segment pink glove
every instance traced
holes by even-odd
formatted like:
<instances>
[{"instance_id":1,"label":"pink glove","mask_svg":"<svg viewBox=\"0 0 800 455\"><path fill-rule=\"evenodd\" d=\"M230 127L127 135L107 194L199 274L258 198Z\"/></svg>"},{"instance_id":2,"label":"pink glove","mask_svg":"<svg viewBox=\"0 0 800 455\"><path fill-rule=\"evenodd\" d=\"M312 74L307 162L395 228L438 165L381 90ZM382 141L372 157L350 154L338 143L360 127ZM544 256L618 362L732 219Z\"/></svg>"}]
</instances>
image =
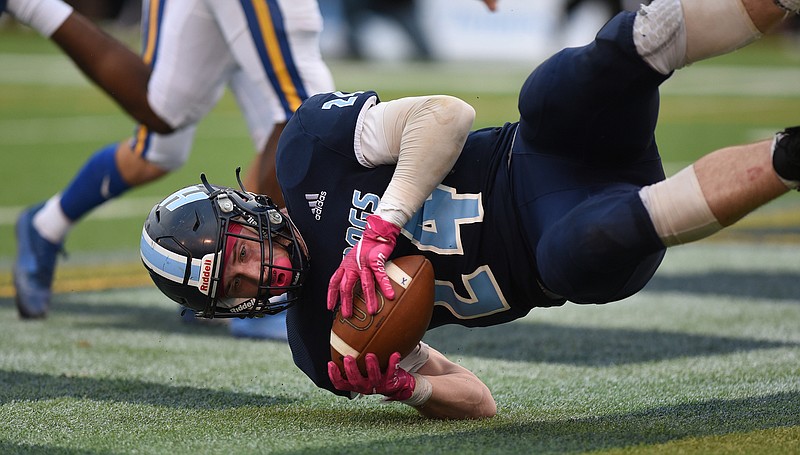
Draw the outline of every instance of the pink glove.
<instances>
[{"instance_id":1,"label":"pink glove","mask_svg":"<svg viewBox=\"0 0 800 455\"><path fill-rule=\"evenodd\" d=\"M400 228L376 215L369 215L362 239L347 254L329 282L327 301L327 308L333 312L339 299L342 306L342 315L346 318L352 316L353 291L356 284L360 279L369 314L375 314L378 309L378 302L375 293L375 280L379 284L382 294L389 299L394 299L394 294L389 277L385 274L385 262L394 249Z\"/></svg>"},{"instance_id":2,"label":"pink glove","mask_svg":"<svg viewBox=\"0 0 800 455\"><path fill-rule=\"evenodd\" d=\"M385 375L381 373L378 359L374 353L368 353L365 357L367 376L363 376L358 368L355 358L347 355L344 359L344 365L346 378L343 378L339 367L332 361L328 363L328 375L337 390L356 392L366 395L375 394L381 394L393 401L401 401L409 399L413 394L416 384L414 376L398 366L401 356L397 351L390 356Z\"/></svg>"}]
</instances>

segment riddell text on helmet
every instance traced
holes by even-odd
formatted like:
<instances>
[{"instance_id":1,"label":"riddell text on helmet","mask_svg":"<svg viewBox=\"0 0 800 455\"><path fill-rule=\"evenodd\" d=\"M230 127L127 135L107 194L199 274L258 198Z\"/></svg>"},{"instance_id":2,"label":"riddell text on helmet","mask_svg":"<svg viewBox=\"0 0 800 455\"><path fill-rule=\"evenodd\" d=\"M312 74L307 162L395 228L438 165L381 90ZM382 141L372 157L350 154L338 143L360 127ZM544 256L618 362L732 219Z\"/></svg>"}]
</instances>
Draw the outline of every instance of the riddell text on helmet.
<instances>
[{"instance_id":1,"label":"riddell text on helmet","mask_svg":"<svg viewBox=\"0 0 800 455\"><path fill-rule=\"evenodd\" d=\"M212 268L213 268L213 263L212 259L208 258L204 258L202 264L201 274L200 278L200 282L198 287L203 294L208 294L210 285Z\"/></svg>"}]
</instances>

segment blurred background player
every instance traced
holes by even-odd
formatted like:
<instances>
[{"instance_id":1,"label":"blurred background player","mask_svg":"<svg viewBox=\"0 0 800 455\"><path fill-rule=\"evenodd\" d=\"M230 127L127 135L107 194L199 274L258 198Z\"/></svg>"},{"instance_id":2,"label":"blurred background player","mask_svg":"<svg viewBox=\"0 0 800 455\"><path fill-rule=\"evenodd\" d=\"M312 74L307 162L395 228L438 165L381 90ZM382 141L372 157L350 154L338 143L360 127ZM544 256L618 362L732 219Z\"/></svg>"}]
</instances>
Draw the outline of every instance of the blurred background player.
<instances>
[{"instance_id":1,"label":"blurred background player","mask_svg":"<svg viewBox=\"0 0 800 455\"><path fill-rule=\"evenodd\" d=\"M372 16L380 16L388 19L396 23L409 39L413 47L414 58L421 60L431 60L432 54L428 40L418 18L414 0L342 0L343 13L347 23L347 45L348 57L356 59L365 59L362 40L369 39L362 36L362 30Z\"/></svg>"},{"instance_id":2,"label":"blurred background player","mask_svg":"<svg viewBox=\"0 0 800 455\"><path fill-rule=\"evenodd\" d=\"M624 10L634 11L641 5L649 4L649 0L563 0L562 5L562 11L560 16L558 29L560 45L564 47L574 47L584 45L594 40L595 31L615 15Z\"/></svg>"},{"instance_id":3,"label":"blurred background player","mask_svg":"<svg viewBox=\"0 0 800 455\"><path fill-rule=\"evenodd\" d=\"M333 90L333 79L319 52L319 39L323 21L316 0L252 0L240 2L218 2L202 0L145 0L142 4L142 53L141 58L60 0L8 0L4 8L16 18L57 43L89 77L116 100L138 123L133 137L98 149L86 162L62 192L21 212L16 228L18 247L14 270L17 305L21 318L45 318L50 305L51 289L58 254L71 227L92 209L136 186L153 181L180 167L187 160L198 123L214 106L229 85L246 119L252 139L258 151L245 178L246 187L253 192L275 194L277 203L282 203L274 172L274 155L278 137L287 119L305 98L315 93ZM264 335L247 320L231 327L234 335ZM277 338L286 332L279 320Z\"/></svg>"}]
</instances>

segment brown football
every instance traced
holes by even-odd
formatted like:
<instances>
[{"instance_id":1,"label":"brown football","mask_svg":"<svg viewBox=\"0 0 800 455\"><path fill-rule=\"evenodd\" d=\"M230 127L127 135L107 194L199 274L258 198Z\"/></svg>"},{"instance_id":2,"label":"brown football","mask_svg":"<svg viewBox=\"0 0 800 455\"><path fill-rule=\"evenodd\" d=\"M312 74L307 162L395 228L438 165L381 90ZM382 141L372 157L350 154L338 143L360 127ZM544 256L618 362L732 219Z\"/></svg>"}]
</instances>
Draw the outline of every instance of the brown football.
<instances>
[{"instance_id":1,"label":"brown football","mask_svg":"<svg viewBox=\"0 0 800 455\"><path fill-rule=\"evenodd\" d=\"M396 258L386 263L386 271L391 280L395 295L393 300L387 299L376 289L379 300L378 312L374 315L368 315L360 284L356 285L353 302L353 315L346 319L337 311L332 325L330 338L331 358L344 373L343 360L346 355L351 355L357 360L360 370L366 375L364 356L372 351L378 357L382 370L386 369L391 353L398 352L404 356L410 353L422 338L431 320L434 300L434 274L432 264L423 255L411 255Z\"/></svg>"}]
</instances>

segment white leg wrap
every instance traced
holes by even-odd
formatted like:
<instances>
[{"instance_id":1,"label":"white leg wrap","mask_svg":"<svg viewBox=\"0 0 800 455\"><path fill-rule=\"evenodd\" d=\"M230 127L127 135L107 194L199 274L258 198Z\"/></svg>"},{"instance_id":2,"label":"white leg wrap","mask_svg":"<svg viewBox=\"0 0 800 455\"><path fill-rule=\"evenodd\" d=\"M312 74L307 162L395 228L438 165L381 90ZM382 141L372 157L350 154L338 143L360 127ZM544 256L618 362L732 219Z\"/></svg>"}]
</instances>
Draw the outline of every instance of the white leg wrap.
<instances>
[{"instance_id":1,"label":"white leg wrap","mask_svg":"<svg viewBox=\"0 0 800 455\"><path fill-rule=\"evenodd\" d=\"M715 56L725 54L742 47L760 38L762 34L753 23L741 0L681 0L683 7L687 33L687 64Z\"/></svg>"},{"instance_id":2,"label":"white leg wrap","mask_svg":"<svg viewBox=\"0 0 800 455\"><path fill-rule=\"evenodd\" d=\"M655 0L649 5L642 5L638 11L634 23L634 43L640 56L654 69L662 74L668 74L675 69L680 68L686 65L686 30L680 0Z\"/></svg>"},{"instance_id":3,"label":"white leg wrap","mask_svg":"<svg viewBox=\"0 0 800 455\"><path fill-rule=\"evenodd\" d=\"M639 193L641 199L660 238L667 247L686 243L705 238L723 228L711 211L703 194L694 170L693 166L689 166L673 176L663 181L642 188Z\"/></svg>"},{"instance_id":4,"label":"white leg wrap","mask_svg":"<svg viewBox=\"0 0 800 455\"><path fill-rule=\"evenodd\" d=\"M634 22L634 42L640 55L649 65L662 74L667 74L694 62L730 52L746 45L761 37L761 32L756 28L740 0L654 0L651 4L640 8ZM800 3L800 0L776 0L788 3Z\"/></svg>"}]
</instances>

